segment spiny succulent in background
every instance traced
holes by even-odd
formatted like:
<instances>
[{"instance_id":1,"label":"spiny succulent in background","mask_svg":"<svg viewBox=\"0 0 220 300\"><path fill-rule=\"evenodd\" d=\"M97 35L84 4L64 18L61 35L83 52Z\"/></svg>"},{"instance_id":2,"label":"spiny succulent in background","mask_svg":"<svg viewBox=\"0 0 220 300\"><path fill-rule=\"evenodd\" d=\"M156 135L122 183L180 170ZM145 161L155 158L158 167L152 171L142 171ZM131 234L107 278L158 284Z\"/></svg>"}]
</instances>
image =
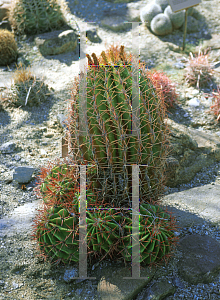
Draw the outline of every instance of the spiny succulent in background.
<instances>
[{"instance_id":1,"label":"spiny succulent in background","mask_svg":"<svg viewBox=\"0 0 220 300\"><path fill-rule=\"evenodd\" d=\"M17 34L33 34L42 33L50 31L61 28L66 22L65 15L69 9L65 0L12 0L8 16L9 17L9 21L13 30Z\"/></svg>"},{"instance_id":2,"label":"spiny succulent in background","mask_svg":"<svg viewBox=\"0 0 220 300\"><path fill-rule=\"evenodd\" d=\"M186 68L185 69L185 73L184 75L186 83L197 88L208 87L212 81L214 72L212 64L209 61L209 52L208 54L209 49L208 49L203 52L201 50L194 58L192 53L190 53L190 58L188 59L188 63Z\"/></svg>"},{"instance_id":3,"label":"spiny succulent in background","mask_svg":"<svg viewBox=\"0 0 220 300\"><path fill-rule=\"evenodd\" d=\"M152 81L160 96L164 101L167 107L174 107L174 103L175 105L178 101L178 95L176 92L175 88L175 84L171 82L170 78L162 71L150 70L147 72L148 76Z\"/></svg>"},{"instance_id":4,"label":"spiny succulent in background","mask_svg":"<svg viewBox=\"0 0 220 300\"><path fill-rule=\"evenodd\" d=\"M13 77L14 82L11 87L9 97L7 102L8 106L17 107L22 107L27 106L31 107L40 105L44 101L46 100L48 96L52 94L50 90L43 80L37 77L31 73L30 68L26 68L19 65L16 70L14 74L14 79Z\"/></svg>"},{"instance_id":5,"label":"spiny succulent in background","mask_svg":"<svg viewBox=\"0 0 220 300\"><path fill-rule=\"evenodd\" d=\"M79 164L96 164L98 173L94 175L91 182L98 183L98 188L101 195L106 201L115 207L131 207L132 191L132 164L138 164L140 171L140 200L148 202L153 201L157 201L163 192L165 178L164 174L165 166L165 159L168 154L168 136L169 130L164 121L166 109L164 102L159 96L151 80L148 76L144 65L124 51L124 46L118 47L111 46L107 51L103 51L99 59L94 52L91 57L87 55L89 64L86 77L87 89L87 117L88 125L86 124L88 134L85 136L79 136L79 79L75 78L75 86L73 87L72 100L69 117L69 143L74 160ZM134 105L132 111L132 60L136 65L136 71L140 76L139 84L140 90L140 128L138 136L132 133L132 113L134 113Z\"/></svg>"},{"instance_id":6,"label":"spiny succulent in background","mask_svg":"<svg viewBox=\"0 0 220 300\"><path fill-rule=\"evenodd\" d=\"M57 263L61 261L65 263L73 261L74 262L79 262L79 218L73 211L66 209L68 208L54 206L49 208L45 207L39 211L38 215L34 219L33 231L32 236L34 240L36 240L41 254L39 254L45 258L49 258L53 262L55 261Z\"/></svg>"},{"instance_id":7,"label":"spiny succulent in background","mask_svg":"<svg viewBox=\"0 0 220 300\"><path fill-rule=\"evenodd\" d=\"M206 98L212 97L212 103L213 105L211 106L209 111L207 111L207 113L211 113L210 112L217 116L217 121L216 119L217 123L220 119L220 87L217 87L217 90L212 92L212 94L210 95L206 94Z\"/></svg>"},{"instance_id":8,"label":"spiny succulent in background","mask_svg":"<svg viewBox=\"0 0 220 300\"><path fill-rule=\"evenodd\" d=\"M140 205L139 222L139 228L138 230L139 234L140 250L140 258L139 262L143 262L143 264L155 264L156 262L160 263L168 257L170 257L173 249L177 242L178 238L174 236L174 231L177 227L175 224L175 220L166 212L163 211L159 206L155 205L151 205L148 203L144 203ZM132 216L124 218L127 224L123 226L124 234L122 239L122 243L119 247L120 251L126 261L131 261L132 255Z\"/></svg>"},{"instance_id":9,"label":"spiny succulent in background","mask_svg":"<svg viewBox=\"0 0 220 300\"><path fill-rule=\"evenodd\" d=\"M5 29L0 29L0 66L6 66L17 60L18 54L17 44L14 37L14 34L9 31Z\"/></svg>"}]
</instances>

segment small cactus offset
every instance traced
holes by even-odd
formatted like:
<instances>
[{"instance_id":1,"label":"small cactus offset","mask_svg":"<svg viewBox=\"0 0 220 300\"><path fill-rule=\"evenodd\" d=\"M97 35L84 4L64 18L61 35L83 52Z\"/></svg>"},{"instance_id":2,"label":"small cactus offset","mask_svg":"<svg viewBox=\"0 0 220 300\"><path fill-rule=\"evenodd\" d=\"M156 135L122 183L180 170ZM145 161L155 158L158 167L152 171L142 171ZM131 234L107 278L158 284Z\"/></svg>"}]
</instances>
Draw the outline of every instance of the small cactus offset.
<instances>
[{"instance_id":1,"label":"small cactus offset","mask_svg":"<svg viewBox=\"0 0 220 300\"><path fill-rule=\"evenodd\" d=\"M62 207L51 207L49 208L43 209L36 219L34 221L34 232L32 235L35 240L37 240L40 251L42 256L48 257L53 261L61 261L65 263L70 261L79 262L79 232L78 221L79 219L74 212L67 211L69 210Z\"/></svg>"},{"instance_id":2,"label":"small cactus offset","mask_svg":"<svg viewBox=\"0 0 220 300\"><path fill-rule=\"evenodd\" d=\"M151 205L147 203L143 203L140 207L139 220L139 238L138 242L140 243L140 262L143 262L143 264L150 264L155 263L164 259L170 255L171 248L173 248L177 241L177 239L174 235L173 231L176 227L171 217L158 206L154 205ZM126 261L131 261L132 257L132 217L125 217L126 225L124 225L124 236L120 248L122 249L120 253L121 253Z\"/></svg>"},{"instance_id":3,"label":"small cactus offset","mask_svg":"<svg viewBox=\"0 0 220 300\"><path fill-rule=\"evenodd\" d=\"M131 205L132 185L132 174L131 172L132 164L136 164L140 165L140 197L143 201L158 201L159 197L163 192L165 161L166 156L168 153L168 135L169 131L164 122L166 108L164 102L159 96L154 86L152 81L148 76L143 64L136 64L140 74L139 86L140 90L140 129L138 134L134 135L134 131L132 127L132 113L134 114L134 108L132 112L132 64L131 63L133 58L126 53L123 46L117 47L112 46L106 52L102 52L99 58L94 52L91 57L87 55L89 64L86 77L87 89L87 135L83 136L79 134L79 79L75 79L75 84L72 95L72 101L69 118L69 138L72 152L74 159L79 164L95 164L97 167L97 176L92 178L92 182L97 184L102 197L104 197L107 202L111 201L111 205L118 207Z\"/></svg>"},{"instance_id":4,"label":"small cactus offset","mask_svg":"<svg viewBox=\"0 0 220 300\"><path fill-rule=\"evenodd\" d=\"M41 169L41 174L38 178L38 184L37 193L40 198L43 198L44 203L47 207L51 207L55 205L60 206L64 205L70 209L74 209L78 214L79 210L79 206L80 194L79 173L78 166L74 166L74 164L68 163L64 163L56 162L55 166L49 165ZM97 203L94 194L88 186L86 194L87 202L92 207L97 207ZM93 168L88 168L88 172L92 174Z\"/></svg>"},{"instance_id":5,"label":"small cactus offset","mask_svg":"<svg viewBox=\"0 0 220 300\"><path fill-rule=\"evenodd\" d=\"M41 185L41 191L43 195L43 199L45 203L48 203L52 199L56 201L64 202L65 200L67 201L69 195L73 196L75 194L78 189L78 185L74 179L74 173L73 173L75 168L67 165L68 164L64 164L53 167L51 171L44 180L42 184Z\"/></svg>"},{"instance_id":6,"label":"small cactus offset","mask_svg":"<svg viewBox=\"0 0 220 300\"><path fill-rule=\"evenodd\" d=\"M0 29L0 66L6 66L17 60L18 54L17 44L14 37L14 34L9 31L5 29Z\"/></svg>"},{"instance_id":7,"label":"small cactus offset","mask_svg":"<svg viewBox=\"0 0 220 300\"><path fill-rule=\"evenodd\" d=\"M9 15L9 21L13 30L18 34L33 34L46 32L61 28L66 22L65 15L68 9L67 4L65 0L13 0L10 6Z\"/></svg>"}]
</instances>

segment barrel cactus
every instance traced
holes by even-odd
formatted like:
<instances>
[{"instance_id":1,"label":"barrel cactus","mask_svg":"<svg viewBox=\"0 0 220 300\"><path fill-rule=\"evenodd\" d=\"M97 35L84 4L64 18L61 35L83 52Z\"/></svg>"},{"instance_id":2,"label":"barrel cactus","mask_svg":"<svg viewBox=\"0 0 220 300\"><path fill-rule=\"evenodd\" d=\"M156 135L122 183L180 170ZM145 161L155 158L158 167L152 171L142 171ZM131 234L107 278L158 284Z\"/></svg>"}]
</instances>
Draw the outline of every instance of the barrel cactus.
<instances>
[{"instance_id":1,"label":"barrel cactus","mask_svg":"<svg viewBox=\"0 0 220 300\"><path fill-rule=\"evenodd\" d=\"M97 173L90 177L88 175L88 181L94 184L99 194L104 198L106 203L109 203L115 207L131 207L132 191L132 164L138 164L140 172L140 201L151 202L159 201L159 197L163 192L165 178L164 174L165 166L165 159L168 153L168 137L169 130L164 121L166 110L164 103L160 98L151 80L148 76L143 63L137 64L137 70L139 67L140 113L140 129L138 135L132 135L132 60L136 59L124 51L124 46L118 47L111 46L106 52L102 52L99 59L94 52L91 57L87 55L89 65L87 71L86 81L87 101L87 135L83 136L79 134L79 78L75 78L75 83L72 94L72 100L69 117L69 142L74 160L79 164L89 164L97 166Z\"/></svg>"},{"instance_id":2,"label":"barrel cactus","mask_svg":"<svg viewBox=\"0 0 220 300\"><path fill-rule=\"evenodd\" d=\"M30 69L22 67L22 65L19 65L16 70L13 77L14 82L11 86L9 90L8 94L4 101L4 105L11 107L20 107L24 108L26 106L30 107L37 106L41 105L42 102L48 99L49 95L52 93L48 86L42 79L38 78L33 74L31 73Z\"/></svg>"},{"instance_id":3,"label":"barrel cactus","mask_svg":"<svg viewBox=\"0 0 220 300\"><path fill-rule=\"evenodd\" d=\"M50 258L51 261L67 263L74 262L79 262L79 213L73 209L69 209L67 203L64 203L60 206L54 206L43 208L34 221L32 237L37 241L38 248L42 256L46 258ZM90 259L94 256L102 258L106 255L106 251L110 256L115 249L120 240L119 232L120 226L118 222L122 217L116 213L111 209L104 211L101 210L97 211L87 210L87 232L86 236L87 242L87 254ZM90 201L88 205L90 207Z\"/></svg>"},{"instance_id":4,"label":"barrel cactus","mask_svg":"<svg viewBox=\"0 0 220 300\"><path fill-rule=\"evenodd\" d=\"M173 220L168 213L163 211L159 206L155 205L151 205L147 203L143 203L140 207L139 220L139 232L140 254L140 261L144 264L150 264L158 262L164 260L168 256L170 256L171 248L172 250L178 240L175 236L173 231L175 227ZM124 228L124 234L122 242L118 249L122 248L121 253L126 261L132 261L132 220L131 216L125 218L126 224L123 228Z\"/></svg>"},{"instance_id":5,"label":"barrel cactus","mask_svg":"<svg viewBox=\"0 0 220 300\"><path fill-rule=\"evenodd\" d=\"M56 207L54 206L49 208L41 210L37 217L34 221L34 231L32 235L35 240L37 240L41 255L46 258L50 257L51 261L61 261L65 263L70 261L77 262L79 261L79 225L78 227L79 220L78 216L73 212L70 211L62 206Z\"/></svg>"},{"instance_id":6,"label":"barrel cactus","mask_svg":"<svg viewBox=\"0 0 220 300\"><path fill-rule=\"evenodd\" d=\"M5 29L0 29L0 66L6 66L17 60L18 54L17 48L17 44L14 37L14 34L9 31Z\"/></svg>"},{"instance_id":7,"label":"barrel cactus","mask_svg":"<svg viewBox=\"0 0 220 300\"><path fill-rule=\"evenodd\" d=\"M99 211L95 210L87 211L87 227L88 243L88 247L92 247L94 251L102 252L103 249L106 252L111 252L116 246L119 241L120 237L120 224L118 223L123 217L113 209L108 209L104 210L99 208Z\"/></svg>"},{"instance_id":8,"label":"barrel cactus","mask_svg":"<svg viewBox=\"0 0 220 300\"><path fill-rule=\"evenodd\" d=\"M79 175L78 168L70 163L62 163L60 164L55 164L49 172L47 176L43 176L41 181L39 190L45 204L49 207L49 206L58 205L62 206L64 204L73 209L77 212L79 212L79 208L80 192ZM90 207L97 206L96 198L93 192L87 187L86 195L87 203L89 203ZM93 168L88 168L87 172L92 173Z\"/></svg>"},{"instance_id":9,"label":"barrel cactus","mask_svg":"<svg viewBox=\"0 0 220 300\"><path fill-rule=\"evenodd\" d=\"M9 21L13 30L18 34L34 34L46 32L58 29L66 23L65 14L67 11L68 7L65 0L13 0L10 6L9 15Z\"/></svg>"}]
</instances>

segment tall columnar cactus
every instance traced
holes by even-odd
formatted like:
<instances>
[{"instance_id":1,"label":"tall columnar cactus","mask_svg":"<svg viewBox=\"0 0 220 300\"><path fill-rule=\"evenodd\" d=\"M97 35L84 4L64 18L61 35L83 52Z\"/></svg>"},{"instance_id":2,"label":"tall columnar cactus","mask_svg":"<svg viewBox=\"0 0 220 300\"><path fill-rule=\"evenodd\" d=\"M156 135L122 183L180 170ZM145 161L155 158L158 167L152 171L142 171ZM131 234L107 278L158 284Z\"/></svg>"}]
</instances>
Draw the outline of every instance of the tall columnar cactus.
<instances>
[{"instance_id":1,"label":"tall columnar cactus","mask_svg":"<svg viewBox=\"0 0 220 300\"><path fill-rule=\"evenodd\" d=\"M73 155L78 164L95 164L97 167L97 174L87 180L95 184L105 201L109 202L117 207L125 206L128 207L132 192L132 164L136 164L140 165L140 195L141 201L152 202L158 201L159 197L163 192L165 161L168 151L168 136L169 130L164 122L166 110L164 103L159 97L152 82L148 76L143 63L139 64L135 58L125 53L123 45L121 48L112 46L106 52L102 52L99 58L93 52L92 57L87 55L89 65L87 71L86 77L87 107L87 135L83 136L79 134L79 111L80 91L79 78L75 78L75 84L72 95L73 100L71 104L69 123L69 137ZM132 114L134 114L134 108L132 111L132 61L136 62L136 69L139 69L139 85L140 129L138 135L133 135L132 120Z\"/></svg>"},{"instance_id":2,"label":"tall columnar cactus","mask_svg":"<svg viewBox=\"0 0 220 300\"><path fill-rule=\"evenodd\" d=\"M65 14L67 11L68 7L65 0L13 0L10 6L9 15L9 19L12 29L18 34L32 34L46 32L56 29L58 29L66 23Z\"/></svg>"}]
</instances>

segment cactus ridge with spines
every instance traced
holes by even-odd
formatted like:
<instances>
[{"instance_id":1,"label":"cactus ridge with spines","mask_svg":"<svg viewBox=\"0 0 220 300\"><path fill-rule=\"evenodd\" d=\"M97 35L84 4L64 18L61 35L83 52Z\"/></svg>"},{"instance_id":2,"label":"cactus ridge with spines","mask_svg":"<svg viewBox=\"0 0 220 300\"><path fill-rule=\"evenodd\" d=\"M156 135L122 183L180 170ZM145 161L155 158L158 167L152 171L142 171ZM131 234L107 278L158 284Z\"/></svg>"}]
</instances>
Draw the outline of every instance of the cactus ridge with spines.
<instances>
[{"instance_id":1,"label":"cactus ridge with spines","mask_svg":"<svg viewBox=\"0 0 220 300\"><path fill-rule=\"evenodd\" d=\"M134 57L127 54L124 50L124 45L120 48L112 46L107 50L102 52L99 58L95 53L87 56L88 60L87 77L87 106L88 136L80 136L78 115L79 111L79 95L76 81L75 91L73 95L69 118L69 136L72 153L75 159L79 164L84 163L96 163L101 174L106 169L105 175L102 179L98 175L96 182L100 182L99 189L107 179L106 196L107 203L113 194L115 206L121 207L125 200L131 203L131 164L139 164L140 174L140 196L143 201L148 202L154 202L159 201L159 197L163 192L163 184L165 180L164 172L166 158L168 154L168 145L169 141L168 136L169 131L164 121L166 114L166 108L163 102L158 95L152 81L148 77L143 63L139 63L140 119L140 130L137 136L132 134L132 60L137 64ZM124 188L121 183L120 180L124 180Z\"/></svg>"}]
</instances>

